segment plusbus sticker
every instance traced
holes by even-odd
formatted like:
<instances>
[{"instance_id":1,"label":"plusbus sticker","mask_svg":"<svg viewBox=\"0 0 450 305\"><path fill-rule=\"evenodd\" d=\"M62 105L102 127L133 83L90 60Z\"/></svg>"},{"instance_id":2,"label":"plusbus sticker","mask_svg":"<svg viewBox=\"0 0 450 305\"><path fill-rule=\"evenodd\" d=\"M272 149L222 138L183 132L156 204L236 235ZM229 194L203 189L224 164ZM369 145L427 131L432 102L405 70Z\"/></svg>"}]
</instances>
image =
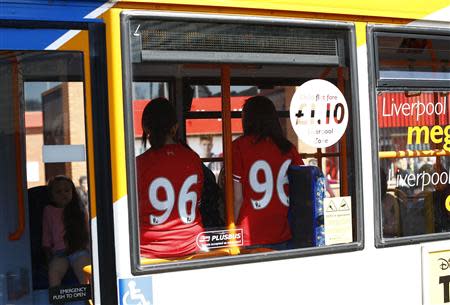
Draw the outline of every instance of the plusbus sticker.
<instances>
[{"instance_id":1,"label":"plusbus sticker","mask_svg":"<svg viewBox=\"0 0 450 305\"><path fill-rule=\"evenodd\" d=\"M349 114L346 100L340 90L333 83L320 79L315 79L306 82L297 88L291 101L290 108L290 120L293 128L300 140L309 145L316 148L322 148L329 147L337 143L344 133L347 127Z\"/></svg>"},{"instance_id":2,"label":"plusbus sticker","mask_svg":"<svg viewBox=\"0 0 450 305\"><path fill-rule=\"evenodd\" d=\"M203 250L210 249L227 247L238 246L243 246L243 229L231 229L229 230L222 230L208 231L198 234L196 239L198 247Z\"/></svg>"}]
</instances>

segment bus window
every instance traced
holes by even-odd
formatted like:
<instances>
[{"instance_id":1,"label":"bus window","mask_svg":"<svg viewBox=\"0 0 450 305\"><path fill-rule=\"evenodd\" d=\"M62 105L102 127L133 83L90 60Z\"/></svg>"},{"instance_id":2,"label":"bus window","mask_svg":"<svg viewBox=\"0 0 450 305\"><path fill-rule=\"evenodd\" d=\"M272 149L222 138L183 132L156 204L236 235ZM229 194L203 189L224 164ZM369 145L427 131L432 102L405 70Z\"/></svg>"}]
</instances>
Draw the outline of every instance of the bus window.
<instances>
[{"instance_id":1,"label":"bus window","mask_svg":"<svg viewBox=\"0 0 450 305\"><path fill-rule=\"evenodd\" d=\"M210 19L174 20L123 13L125 29L130 44L128 53L124 53L126 76L139 81L141 96L137 96L137 81L125 80L127 129L147 121L144 108L152 109L167 102L161 99L149 100L158 97L165 97L169 100L165 117L172 116L170 108L174 108L177 120L160 126L160 131L165 130L163 146L153 142L156 148L127 145L130 213L132 217L132 265L137 273L169 270L174 268L257 261L270 257L281 258L280 253L293 257L305 254L304 248L314 249L313 254L336 252L335 245L353 250L361 248L362 236L360 186L360 170L357 144L358 120L353 112L356 107L352 26L333 27L280 23L269 25L260 20L253 24ZM282 150L272 137L264 148L259 141L249 142L248 149L236 149L246 138L243 126L243 108L249 99L258 95L273 105L278 135L290 142L288 150ZM184 145L190 161L175 168L178 144ZM288 167L292 163L291 185L297 192L288 193ZM191 159L193 151L204 165L203 175L198 174L197 158ZM216 218L222 218L223 225L209 226ZM215 188L205 177L214 175ZM244 198L240 207L237 194L240 190ZM184 172L190 166L197 169L188 175ZM334 222L336 214L343 215L340 223ZM167 248L178 243L179 252ZM203 194L198 193L197 186L203 184ZM189 252L184 251L188 244L193 246ZM276 153L265 159L271 149ZM154 117L154 123L165 121ZM155 158L159 151L162 155L160 159ZM209 206L207 214L201 209ZM152 170L146 170L151 162ZM203 219L196 218L200 212ZM166 161L172 155L172 162Z\"/></svg>"},{"instance_id":2,"label":"bus window","mask_svg":"<svg viewBox=\"0 0 450 305\"><path fill-rule=\"evenodd\" d=\"M7 149L2 152L1 200L11 212L3 215L2 224L11 227L24 221L25 230L6 239L2 246L5 251L3 270L8 274L8 296L4 295L4 300L12 303L30 293L30 297L23 300L46 305L53 297L55 288L61 286L77 289L90 286L91 278L83 272L83 268L91 264L90 202L86 158L85 89L83 66L83 53L74 51L61 52L51 51L2 51L0 65L2 79L0 90L3 99L1 105L3 117L0 125L0 144ZM27 219L21 219L22 215L27 215Z\"/></svg>"},{"instance_id":3,"label":"bus window","mask_svg":"<svg viewBox=\"0 0 450 305\"><path fill-rule=\"evenodd\" d=\"M169 82L164 82L140 81L138 82L133 82L133 87L132 91L133 99L133 115L135 116L134 121L133 129L134 133L134 138L135 152L137 156L142 153L149 147L144 147L142 139L143 132L142 128L141 119L143 110L148 100L159 97L169 97L170 87Z\"/></svg>"},{"instance_id":4,"label":"bus window","mask_svg":"<svg viewBox=\"0 0 450 305\"><path fill-rule=\"evenodd\" d=\"M449 104L450 77L448 73L448 63L450 58L449 35L436 35L432 30L415 33L411 29L398 32L394 29L387 30L376 28L373 33L376 72L374 76L377 85L375 89L372 104L376 111L373 119L377 129L377 147L379 179L375 193L378 206L377 212L379 229L376 241L378 246L393 245L437 239L448 238L448 234L442 234L450 231L450 188L449 169L450 165Z\"/></svg>"},{"instance_id":5,"label":"bus window","mask_svg":"<svg viewBox=\"0 0 450 305\"><path fill-rule=\"evenodd\" d=\"M185 102L183 108L185 109L184 113L185 135L186 142L201 158L205 165L213 172L218 183L219 183L219 175L223 166L223 142L221 94L221 89L220 85L211 85L199 84L199 81L189 80L184 84L185 88L192 93L192 98L189 102ZM242 134L242 124L240 118L240 114L245 96L253 89L250 87L232 86L231 110L235 118L231 120L233 139ZM244 93L244 96L239 95Z\"/></svg>"}]
</instances>

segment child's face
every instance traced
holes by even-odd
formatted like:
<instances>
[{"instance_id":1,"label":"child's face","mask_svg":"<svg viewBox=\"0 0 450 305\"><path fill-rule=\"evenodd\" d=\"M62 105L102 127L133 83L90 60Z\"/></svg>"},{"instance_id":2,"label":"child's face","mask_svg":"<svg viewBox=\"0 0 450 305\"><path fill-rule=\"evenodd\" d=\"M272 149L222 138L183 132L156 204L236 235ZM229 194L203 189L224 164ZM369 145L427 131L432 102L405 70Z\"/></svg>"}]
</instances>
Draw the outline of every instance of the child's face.
<instances>
[{"instance_id":1,"label":"child's face","mask_svg":"<svg viewBox=\"0 0 450 305\"><path fill-rule=\"evenodd\" d=\"M59 181L54 183L54 185L52 189L52 196L54 203L61 207L64 207L69 204L72 199L72 188L70 184L66 181Z\"/></svg>"}]
</instances>

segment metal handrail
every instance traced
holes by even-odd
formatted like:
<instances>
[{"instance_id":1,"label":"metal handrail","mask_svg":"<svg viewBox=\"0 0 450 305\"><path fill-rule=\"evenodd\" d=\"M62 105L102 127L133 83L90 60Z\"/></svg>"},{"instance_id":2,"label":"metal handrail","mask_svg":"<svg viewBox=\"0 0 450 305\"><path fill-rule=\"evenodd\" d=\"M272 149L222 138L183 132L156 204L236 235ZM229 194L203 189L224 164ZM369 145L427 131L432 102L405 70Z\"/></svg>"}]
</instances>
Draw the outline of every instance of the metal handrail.
<instances>
[{"instance_id":1,"label":"metal handrail","mask_svg":"<svg viewBox=\"0 0 450 305\"><path fill-rule=\"evenodd\" d=\"M20 98L18 94L19 90L18 78L19 74L18 67L18 62L15 57L10 61L12 62L13 92L14 122L16 157L15 161L16 173L16 186L17 196L18 216L17 227L15 231L9 234L9 240L14 241L19 240L24 232L25 228L25 219L24 196L22 187L23 181L22 165L22 161L20 117Z\"/></svg>"},{"instance_id":2,"label":"metal handrail","mask_svg":"<svg viewBox=\"0 0 450 305\"><path fill-rule=\"evenodd\" d=\"M380 151L379 154L379 158L382 159L403 158L423 157L442 156L450 156L450 152L447 151L442 149L437 149L433 150L414 150L392 151Z\"/></svg>"}]
</instances>

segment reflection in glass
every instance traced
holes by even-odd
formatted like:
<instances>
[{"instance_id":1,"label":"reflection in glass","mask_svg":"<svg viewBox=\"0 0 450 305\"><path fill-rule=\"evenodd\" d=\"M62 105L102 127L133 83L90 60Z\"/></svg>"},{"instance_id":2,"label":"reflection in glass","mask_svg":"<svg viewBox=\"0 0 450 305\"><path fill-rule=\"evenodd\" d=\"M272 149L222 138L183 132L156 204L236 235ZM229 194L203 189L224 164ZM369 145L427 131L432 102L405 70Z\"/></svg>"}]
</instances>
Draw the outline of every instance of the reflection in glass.
<instances>
[{"instance_id":1,"label":"reflection in glass","mask_svg":"<svg viewBox=\"0 0 450 305\"><path fill-rule=\"evenodd\" d=\"M7 257L3 264L7 269L16 265L9 274L12 283L9 300L32 300L50 287L62 285L69 288L76 283L83 284L89 279L83 275L82 268L90 264L88 222L89 216L87 174L86 162L71 162L67 153L79 149L78 160L84 160L86 143L85 134L85 90L83 70L83 56L82 52L35 51L23 51L15 52L1 51L0 65L2 80L0 87L1 97L8 102L1 103L0 138L1 148L7 147L1 165L3 176L0 183L4 188L0 193L8 197L0 197L1 202L15 205L23 203L27 215L25 223L27 233L20 238L20 243L9 249L7 243L1 248L4 253L10 252L13 256ZM0 220L1 224L11 228L16 216L4 214L9 217ZM45 160L45 151L60 151L57 160ZM70 253L74 273L67 272L68 259ZM6 133L13 132L17 141ZM7 211L14 206L5 205ZM6 72L4 68L11 68L10 73ZM34 294L30 297L25 295L30 292ZM8 123L15 123L10 128Z\"/></svg>"},{"instance_id":2,"label":"reflection in glass","mask_svg":"<svg viewBox=\"0 0 450 305\"><path fill-rule=\"evenodd\" d=\"M189 22L185 20L153 20L142 18L132 19L128 25L132 34L139 25L140 37L130 36L132 59L132 79L150 79L159 84L170 78L170 99L177 108L180 137L199 155L221 185L223 168L222 87L229 83L232 116L231 141L242 135L241 113L245 100L252 96L263 95L272 100L280 118L282 134L295 145L298 152L307 153L319 160L323 171L329 176L329 196L340 196L341 176L347 178L346 171L354 172L353 151L348 151L345 172L341 167L340 156L327 156L341 151L338 145L322 150L323 155L315 148L306 146L299 140L290 123L289 114L290 103L296 87L311 79L324 79L335 84L340 83L344 94L349 97L350 86L347 48L348 36L347 31L332 29L326 32L322 29L303 28L299 26L295 30L283 26L222 23L213 20ZM274 207L278 199L276 194L281 194L287 180L278 170L269 176L267 169L258 170L254 184L258 186L257 195L262 195L261 188L271 185L269 179L276 184L276 190L267 196ZM147 83L135 88L134 105L138 105L140 98L152 99L152 90ZM138 140L143 130L139 130L140 116L137 106L133 106L134 138ZM269 251L260 244L253 247L240 247L241 254ZM211 258L217 248L222 251L219 255L229 255L230 246L226 244L210 250ZM345 195L354 196L354 181L348 181ZM262 235L264 230L275 232L286 225L281 224L261 229ZM136 154L142 153L146 148L136 142ZM251 148L243 158L255 156ZM301 200L305 201L306 193L312 196L306 189L301 195ZM220 78L228 74L224 68L230 68L230 78ZM352 236L352 220L347 232ZM353 141L350 134L347 139L350 147ZM232 225L232 217L228 217L228 225ZM197 257L209 257L202 252ZM209 62L213 58L218 60L213 63ZM327 159L332 164L327 168ZM315 242L304 246L315 246ZM228 207L233 212L233 205ZM221 229L228 229L225 224Z\"/></svg>"},{"instance_id":3,"label":"reflection in glass","mask_svg":"<svg viewBox=\"0 0 450 305\"><path fill-rule=\"evenodd\" d=\"M339 158L335 157L327 157L322 159L322 170L326 179L326 189L327 197L340 197L340 183Z\"/></svg>"},{"instance_id":4,"label":"reflection in glass","mask_svg":"<svg viewBox=\"0 0 450 305\"><path fill-rule=\"evenodd\" d=\"M133 82L133 89L132 93L133 95L133 100L152 99L158 97L162 97L169 98L169 86L167 82Z\"/></svg>"},{"instance_id":5,"label":"reflection in glass","mask_svg":"<svg viewBox=\"0 0 450 305\"><path fill-rule=\"evenodd\" d=\"M409 92L379 92L377 101L379 134L381 196L383 227L383 234L384 238L420 235L432 233L446 232L450 231L450 213L446 206L446 200L450 193L450 174L448 170L450 165L450 149L449 145L450 135L447 129L449 121L448 92L418 92L413 94Z\"/></svg>"},{"instance_id":6,"label":"reflection in glass","mask_svg":"<svg viewBox=\"0 0 450 305\"><path fill-rule=\"evenodd\" d=\"M25 108L31 111L25 111L26 140L28 147L42 147L42 145L68 145L85 144L84 103L84 87L82 82L25 82L24 87ZM64 163L43 163L41 150L27 149L28 186L31 187L45 184L48 180L57 175L64 175L72 177L76 180L87 174L86 162Z\"/></svg>"},{"instance_id":7,"label":"reflection in glass","mask_svg":"<svg viewBox=\"0 0 450 305\"><path fill-rule=\"evenodd\" d=\"M399 36L377 36L380 77L384 79L415 79L450 80L449 64L450 56L450 38L444 36L431 38L423 37L405 37Z\"/></svg>"}]
</instances>

